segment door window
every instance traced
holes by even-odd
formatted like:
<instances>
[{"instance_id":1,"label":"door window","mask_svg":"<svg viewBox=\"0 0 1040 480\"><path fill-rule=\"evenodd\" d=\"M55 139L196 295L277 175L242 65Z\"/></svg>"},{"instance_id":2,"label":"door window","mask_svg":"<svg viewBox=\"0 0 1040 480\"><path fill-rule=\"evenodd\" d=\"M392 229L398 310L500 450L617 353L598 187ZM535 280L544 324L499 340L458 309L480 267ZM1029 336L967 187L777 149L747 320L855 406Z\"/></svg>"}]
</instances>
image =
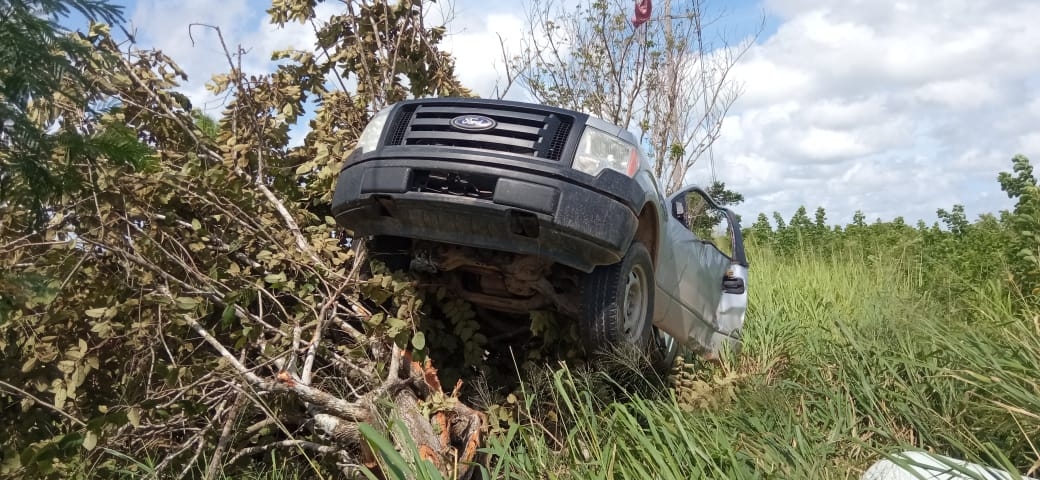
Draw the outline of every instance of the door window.
<instances>
[{"instance_id":1,"label":"door window","mask_svg":"<svg viewBox=\"0 0 1040 480\"><path fill-rule=\"evenodd\" d=\"M717 205L704 191L698 188L691 188L673 197L672 204L672 215L702 242L713 246L728 258L743 262L744 255L739 225L734 214L730 211Z\"/></svg>"}]
</instances>

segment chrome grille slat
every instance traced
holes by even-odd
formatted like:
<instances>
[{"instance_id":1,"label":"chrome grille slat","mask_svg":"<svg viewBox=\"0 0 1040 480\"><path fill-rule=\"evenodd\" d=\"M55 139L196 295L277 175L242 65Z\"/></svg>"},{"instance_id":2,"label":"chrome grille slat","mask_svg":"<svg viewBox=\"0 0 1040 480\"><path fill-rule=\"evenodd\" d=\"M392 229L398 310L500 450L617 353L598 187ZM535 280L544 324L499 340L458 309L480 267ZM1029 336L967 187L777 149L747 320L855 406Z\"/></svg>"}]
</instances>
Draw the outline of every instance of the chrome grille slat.
<instances>
[{"instance_id":1,"label":"chrome grille slat","mask_svg":"<svg viewBox=\"0 0 1040 480\"><path fill-rule=\"evenodd\" d=\"M468 148L504 152L529 156L545 160L560 161L575 119L568 116L552 112L543 112L533 109L506 106L492 107L476 107L430 104L419 104L400 109L392 121L385 145L411 146L416 145ZM472 131L462 130L453 126L451 120L462 115L479 115L493 119L496 123L494 127L486 130Z\"/></svg>"}]
</instances>

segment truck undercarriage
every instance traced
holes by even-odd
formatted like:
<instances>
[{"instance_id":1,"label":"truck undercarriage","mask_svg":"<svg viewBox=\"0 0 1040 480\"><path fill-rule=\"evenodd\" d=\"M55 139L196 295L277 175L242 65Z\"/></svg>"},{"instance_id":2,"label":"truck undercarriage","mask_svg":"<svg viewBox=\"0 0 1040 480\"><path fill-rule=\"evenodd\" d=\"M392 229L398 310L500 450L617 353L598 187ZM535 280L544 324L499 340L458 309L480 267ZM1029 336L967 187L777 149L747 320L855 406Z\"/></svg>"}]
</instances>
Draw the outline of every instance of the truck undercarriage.
<instances>
[{"instance_id":1,"label":"truck undercarriage","mask_svg":"<svg viewBox=\"0 0 1040 480\"><path fill-rule=\"evenodd\" d=\"M418 240L411 242L406 239L375 239L373 250L379 255L393 255L398 266L407 266L411 271L430 276L432 281L440 283L461 298L480 307L494 311L521 314L537 310L553 310L569 317L578 316L580 273L576 270L534 255L516 254L444 243ZM387 248L388 244L395 245L394 249Z\"/></svg>"}]
</instances>

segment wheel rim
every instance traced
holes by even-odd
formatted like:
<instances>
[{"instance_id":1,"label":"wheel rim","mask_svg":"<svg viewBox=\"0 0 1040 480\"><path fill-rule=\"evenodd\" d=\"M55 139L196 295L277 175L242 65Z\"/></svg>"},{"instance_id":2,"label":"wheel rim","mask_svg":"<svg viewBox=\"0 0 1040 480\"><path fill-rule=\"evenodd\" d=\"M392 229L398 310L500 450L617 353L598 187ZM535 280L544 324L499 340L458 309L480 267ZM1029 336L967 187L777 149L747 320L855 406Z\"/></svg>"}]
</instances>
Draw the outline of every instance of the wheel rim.
<instances>
[{"instance_id":1,"label":"wheel rim","mask_svg":"<svg viewBox=\"0 0 1040 480\"><path fill-rule=\"evenodd\" d=\"M635 265L627 277L624 298L624 317L623 326L625 337L634 343L642 337L642 330L646 321L647 308L649 303L647 277L644 269L640 265Z\"/></svg>"}]
</instances>

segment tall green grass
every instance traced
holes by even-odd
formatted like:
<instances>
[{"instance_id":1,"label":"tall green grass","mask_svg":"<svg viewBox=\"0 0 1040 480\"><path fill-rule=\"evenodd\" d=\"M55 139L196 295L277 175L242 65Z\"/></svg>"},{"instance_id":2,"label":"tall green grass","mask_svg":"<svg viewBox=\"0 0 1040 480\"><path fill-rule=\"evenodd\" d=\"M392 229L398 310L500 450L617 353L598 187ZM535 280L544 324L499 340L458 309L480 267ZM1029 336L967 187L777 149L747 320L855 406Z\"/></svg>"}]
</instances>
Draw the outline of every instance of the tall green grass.
<instances>
[{"instance_id":1,"label":"tall green grass","mask_svg":"<svg viewBox=\"0 0 1040 480\"><path fill-rule=\"evenodd\" d=\"M487 450L492 456L489 472L491 478L806 478L856 478L876 460L906 449L920 449L1024 473L1040 468L1040 315L1017 304L1015 296L997 283L970 286L968 296L951 302L940 285L923 284L918 260L882 253L857 262L838 254L823 258L806 254L779 258L769 250L751 249L750 305L742 357L717 366L692 362L676 372L675 389L616 400L602 393L604 379L562 368L546 374L553 385L549 392L527 399L528 410L505 433L492 437ZM546 405L555 406L558 423L545 420Z\"/></svg>"},{"instance_id":2,"label":"tall green grass","mask_svg":"<svg viewBox=\"0 0 1040 480\"><path fill-rule=\"evenodd\" d=\"M505 479L712 478L858 478L873 462L904 450L923 450L1035 476L1040 462L1040 313L1029 309L998 282L956 288L969 294L951 300L948 285L925 284L920 259L884 252L869 257L801 254L781 257L766 249L751 248L750 305L742 357L711 365L694 361L678 366L666 388L649 378L626 395L609 375L557 366L538 376L525 376L524 390L513 420L490 437L485 452L489 457L485 478Z\"/></svg>"}]
</instances>

